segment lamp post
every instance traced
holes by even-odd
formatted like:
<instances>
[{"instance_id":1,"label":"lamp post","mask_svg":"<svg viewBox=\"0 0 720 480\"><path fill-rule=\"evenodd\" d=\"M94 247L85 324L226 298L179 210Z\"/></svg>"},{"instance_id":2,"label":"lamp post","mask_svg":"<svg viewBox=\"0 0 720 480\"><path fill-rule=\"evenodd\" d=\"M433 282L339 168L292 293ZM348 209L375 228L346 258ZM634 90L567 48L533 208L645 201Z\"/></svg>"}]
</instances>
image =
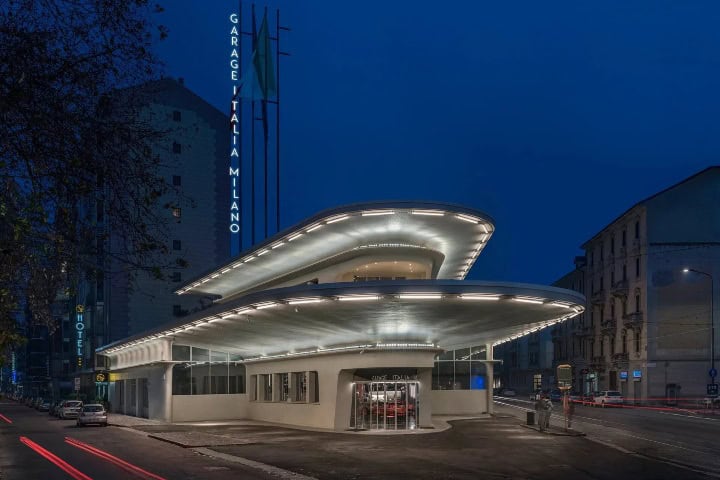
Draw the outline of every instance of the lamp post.
<instances>
[{"instance_id":1,"label":"lamp post","mask_svg":"<svg viewBox=\"0 0 720 480\"><path fill-rule=\"evenodd\" d=\"M715 385L715 377L716 373L715 366L715 340L714 317L714 279L712 274L710 273L690 268L683 268L684 273L692 272L709 277L711 284L711 296L710 300L711 312L711 351L710 355L711 359L711 368L709 373L711 377L711 383Z\"/></svg>"}]
</instances>

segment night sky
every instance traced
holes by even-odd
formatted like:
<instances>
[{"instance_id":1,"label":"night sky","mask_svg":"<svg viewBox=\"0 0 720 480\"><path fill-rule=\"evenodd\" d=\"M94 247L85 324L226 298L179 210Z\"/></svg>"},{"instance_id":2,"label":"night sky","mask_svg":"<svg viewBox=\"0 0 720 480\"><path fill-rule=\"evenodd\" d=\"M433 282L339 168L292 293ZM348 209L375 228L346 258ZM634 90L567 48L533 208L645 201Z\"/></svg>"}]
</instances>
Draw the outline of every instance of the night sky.
<instances>
[{"instance_id":1,"label":"night sky","mask_svg":"<svg viewBox=\"0 0 720 480\"><path fill-rule=\"evenodd\" d=\"M719 161L720 59L720 2L715 1L609 0L598 2L520 0L465 2L379 1L352 2L296 0L266 4L281 9L282 21L293 29L282 37L284 49L293 54L282 62L282 229L324 209L354 202L378 200L423 200L457 203L486 212L496 221L496 233L467 278L549 284L571 270L580 245L635 203ZM171 0L157 20L170 28L170 37L157 47L168 76L184 77L186 86L224 112L230 110L229 14L237 9L237 1Z\"/></svg>"}]
</instances>

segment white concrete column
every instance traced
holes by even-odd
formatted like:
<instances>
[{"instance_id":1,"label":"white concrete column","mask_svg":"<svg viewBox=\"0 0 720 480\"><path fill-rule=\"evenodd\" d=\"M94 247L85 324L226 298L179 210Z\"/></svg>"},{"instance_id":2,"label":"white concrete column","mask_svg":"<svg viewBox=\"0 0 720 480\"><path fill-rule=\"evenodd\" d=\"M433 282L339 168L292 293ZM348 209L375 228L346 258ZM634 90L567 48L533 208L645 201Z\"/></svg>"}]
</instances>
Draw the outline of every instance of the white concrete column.
<instances>
[{"instance_id":1,"label":"white concrete column","mask_svg":"<svg viewBox=\"0 0 720 480\"><path fill-rule=\"evenodd\" d=\"M494 413L493 391L494 379L494 349L492 344L486 344L486 358L491 361L486 363L486 389L487 413L491 415Z\"/></svg>"},{"instance_id":2,"label":"white concrete column","mask_svg":"<svg viewBox=\"0 0 720 480\"><path fill-rule=\"evenodd\" d=\"M162 415L162 419L168 422L172 422L172 418L173 414L172 409L172 396L173 374L173 363L165 364L164 372L162 376L163 384L163 388L160 388L161 396L157 399L163 403L163 408L161 408ZM154 401L151 397L150 402Z\"/></svg>"},{"instance_id":3,"label":"white concrete column","mask_svg":"<svg viewBox=\"0 0 720 480\"><path fill-rule=\"evenodd\" d=\"M420 383L419 398L419 415L417 419L418 425L421 428L432 428L432 368L425 368L423 369L418 369L418 378Z\"/></svg>"}]
</instances>

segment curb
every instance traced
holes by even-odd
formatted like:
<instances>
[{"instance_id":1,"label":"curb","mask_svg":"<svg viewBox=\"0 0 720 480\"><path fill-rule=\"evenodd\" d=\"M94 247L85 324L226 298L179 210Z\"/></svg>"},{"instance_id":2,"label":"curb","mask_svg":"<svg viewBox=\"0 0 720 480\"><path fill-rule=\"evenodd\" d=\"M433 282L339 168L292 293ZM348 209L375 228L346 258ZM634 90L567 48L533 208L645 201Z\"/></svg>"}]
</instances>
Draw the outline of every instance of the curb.
<instances>
[{"instance_id":1,"label":"curb","mask_svg":"<svg viewBox=\"0 0 720 480\"><path fill-rule=\"evenodd\" d=\"M583 437L588 435L586 433L577 431L572 429L568 431L556 431L546 430L542 431L537 427L524 424L519 424L523 427L540 433L557 436L564 436Z\"/></svg>"}]
</instances>

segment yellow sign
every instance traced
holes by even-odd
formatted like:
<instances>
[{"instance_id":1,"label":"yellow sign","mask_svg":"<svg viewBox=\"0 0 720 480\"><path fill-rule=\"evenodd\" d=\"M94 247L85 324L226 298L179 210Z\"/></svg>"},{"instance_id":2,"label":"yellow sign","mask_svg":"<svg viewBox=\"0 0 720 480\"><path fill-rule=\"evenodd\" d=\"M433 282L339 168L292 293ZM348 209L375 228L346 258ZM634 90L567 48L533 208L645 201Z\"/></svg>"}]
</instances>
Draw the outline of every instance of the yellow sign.
<instances>
[{"instance_id":1,"label":"yellow sign","mask_svg":"<svg viewBox=\"0 0 720 480\"><path fill-rule=\"evenodd\" d=\"M84 313L84 305L82 304L78 304L76 307L76 313Z\"/></svg>"},{"instance_id":2,"label":"yellow sign","mask_svg":"<svg viewBox=\"0 0 720 480\"><path fill-rule=\"evenodd\" d=\"M120 380L120 375L116 373L109 373L109 380L110 382L114 382Z\"/></svg>"},{"instance_id":3,"label":"yellow sign","mask_svg":"<svg viewBox=\"0 0 720 480\"><path fill-rule=\"evenodd\" d=\"M106 380L106 375L103 373L98 373L96 376L96 382L105 382Z\"/></svg>"}]
</instances>

